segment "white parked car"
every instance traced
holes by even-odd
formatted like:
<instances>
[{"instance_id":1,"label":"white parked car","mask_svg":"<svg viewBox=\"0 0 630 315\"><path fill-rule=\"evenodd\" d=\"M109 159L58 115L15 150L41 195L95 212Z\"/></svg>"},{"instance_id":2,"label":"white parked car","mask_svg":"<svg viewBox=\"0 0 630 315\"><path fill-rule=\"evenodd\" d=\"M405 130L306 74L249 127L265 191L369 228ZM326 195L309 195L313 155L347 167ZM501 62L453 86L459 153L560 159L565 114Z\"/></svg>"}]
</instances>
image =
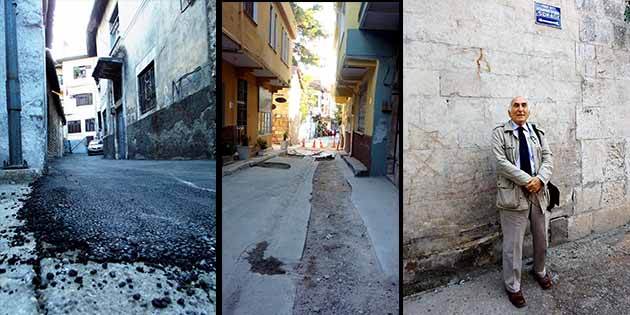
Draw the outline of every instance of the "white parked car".
<instances>
[{"instance_id":1,"label":"white parked car","mask_svg":"<svg viewBox=\"0 0 630 315\"><path fill-rule=\"evenodd\" d=\"M87 149L88 153L88 155L92 155L103 154L103 145L102 140L97 140L95 139L90 142Z\"/></svg>"}]
</instances>

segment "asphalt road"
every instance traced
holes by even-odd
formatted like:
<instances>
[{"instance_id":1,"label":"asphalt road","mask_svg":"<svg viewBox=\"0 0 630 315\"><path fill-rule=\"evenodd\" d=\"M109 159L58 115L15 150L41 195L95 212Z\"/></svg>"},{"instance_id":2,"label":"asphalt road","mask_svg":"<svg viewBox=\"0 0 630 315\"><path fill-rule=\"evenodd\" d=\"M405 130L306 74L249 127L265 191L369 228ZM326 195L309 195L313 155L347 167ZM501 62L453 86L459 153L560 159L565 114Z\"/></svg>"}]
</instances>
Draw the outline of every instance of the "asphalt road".
<instances>
[{"instance_id":1,"label":"asphalt road","mask_svg":"<svg viewBox=\"0 0 630 315\"><path fill-rule=\"evenodd\" d=\"M298 158L276 157L267 161L271 163L284 163L290 165L289 169L258 167L252 167L223 178L222 187L222 297L221 308L223 314L292 314L296 288L294 279L299 275L295 269L302 256L310 211L310 197L313 173L317 165L311 158Z\"/></svg>"},{"instance_id":2,"label":"asphalt road","mask_svg":"<svg viewBox=\"0 0 630 315\"><path fill-rule=\"evenodd\" d=\"M100 156L72 155L50 163L49 175L41 178L32 185L33 192L20 214L27 222L27 230L36 234L39 255L46 257L78 249L79 260L122 262L144 262L178 266L184 268L194 267L208 271L214 270L215 254L215 200L216 166L214 161L170 161L106 160Z\"/></svg>"}]
</instances>

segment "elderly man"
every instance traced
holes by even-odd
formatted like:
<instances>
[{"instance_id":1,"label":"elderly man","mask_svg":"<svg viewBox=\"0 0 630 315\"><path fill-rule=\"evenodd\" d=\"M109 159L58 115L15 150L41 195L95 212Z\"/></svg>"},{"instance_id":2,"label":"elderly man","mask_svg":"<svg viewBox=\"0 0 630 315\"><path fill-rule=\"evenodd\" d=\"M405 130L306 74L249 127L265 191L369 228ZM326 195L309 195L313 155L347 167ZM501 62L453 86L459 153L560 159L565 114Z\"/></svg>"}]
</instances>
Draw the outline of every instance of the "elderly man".
<instances>
[{"instance_id":1,"label":"elderly man","mask_svg":"<svg viewBox=\"0 0 630 315\"><path fill-rule=\"evenodd\" d=\"M534 249L534 267L531 273L543 289L551 288L552 282L545 268L545 259L548 239L547 234L548 219L546 211L549 200L549 194L546 186L552 174L552 154L547 143L543 129L527 121L529 114L529 108L526 98L519 96L512 99L508 111L510 120L493 129L493 152L497 160L497 206L500 210L501 225L503 234L503 280L510 302L518 308L526 305L521 288L522 246L527 224L530 220Z\"/></svg>"}]
</instances>

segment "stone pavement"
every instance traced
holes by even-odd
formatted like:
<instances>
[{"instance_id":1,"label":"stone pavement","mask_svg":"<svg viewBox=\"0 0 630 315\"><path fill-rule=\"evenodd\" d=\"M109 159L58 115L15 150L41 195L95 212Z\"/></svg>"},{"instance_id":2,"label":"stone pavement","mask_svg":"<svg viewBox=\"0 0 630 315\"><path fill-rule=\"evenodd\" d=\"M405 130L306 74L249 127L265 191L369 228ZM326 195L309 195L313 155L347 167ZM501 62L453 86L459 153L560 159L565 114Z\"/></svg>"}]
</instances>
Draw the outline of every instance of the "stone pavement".
<instances>
[{"instance_id":1,"label":"stone pavement","mask_svg":"<svg viewBox=\"0 0 630 315\"><path fill-rule=\"evenodd\" d=\"M528 305L521 309L517 309L510 304L503 289L500 268L495 266L479 272L462 281L404 298L404 314L579 314L630 314L630 301L627 297L630 292L630 224L603 234L593 234L585 238L549 249L547 267L552 271L555 287L543 292L533 278L527 272L532 268L531 259L524 260L523 281L523 292Z\"/></svg>"}]
</instances>

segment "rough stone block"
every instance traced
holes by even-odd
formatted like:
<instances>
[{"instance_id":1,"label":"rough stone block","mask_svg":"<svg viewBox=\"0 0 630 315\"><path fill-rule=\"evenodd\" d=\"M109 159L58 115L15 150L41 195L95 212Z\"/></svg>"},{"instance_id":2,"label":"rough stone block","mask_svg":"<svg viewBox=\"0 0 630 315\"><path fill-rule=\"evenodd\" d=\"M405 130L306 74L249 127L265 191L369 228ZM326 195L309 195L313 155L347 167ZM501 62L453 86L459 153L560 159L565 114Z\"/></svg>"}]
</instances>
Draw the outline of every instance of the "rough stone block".
<instances>
[{"instance_id":1,"label":"rough stone block","mask_svg":"<svg viewBox=\"0 0 630 315\"><path fill-rule=\"evenodd\" d=\"M607 138L613 135L610 124L608 122L608 109L600 107L585 107L585 108L577 110L577 118L576 137L578 140L599 139Z\"/></svg>"},{"instance_id":2,"label":"rough stone block","mask_svg":"<svg viewBox=\"0 0 630 315\"><path fill-rule=\"evenodd\" d=\"M605 182L621 181L625 179L625 156L624 147L625 143L616 141L609 141L607 150L608 156L606 163L605 172Z\"/></svg>"},{"instance_id":3,"label":"rough stone block","mask_svg":"<svg viewBox=\"0 0 630 315\"><path fill-rule=\"evenodd\" d=\"M569 237L569 226L568 228L569 221L567 217L561 217L550 220L549 227L549 240L550 246L555 246L567 242Z\"/></svg>"},{"instance_id":4,"label":"rough stone block","mask_svg":"<svg viewBox=\"0 0 630 315\"><path fill-rule=\"evenodd\" d=\"M630 208L627 204L626 206L615 208L606 208L593 212L593 232L605 232L623 225L627 223L630 219Z\"/></svg>"},{"instance_id":5,"label":"rough stone block","mask_svg":"<svg viewBox=\"0 0 630 315\"><path fill-rule=\"evenodd\" d=\"M474 72L442 72L440 78L440 96L480 96L480 76Z\"/></svg>"},{"instance_id":6,"label":"rough stone block","mask_svg":"<svg viewBox=\"0 0 630 315\"><path fill-rule=\"evenodd\" d=\"M575 215L568 218L567 231L568 229L568 240L575 240L586 236L592 233L593 225L593 212Z\"/></svg>"},{"instance_id":7,"label":"rough stone block","mask_svg":"<svg viewBox=\"0 0 630 315\"><path fill-rule=\"evenodd\" d=\"M607 157L607 151L606 153L607 146L605 140L582 140L581 143L582 171L582 183L585 185L592 182L602 182L604 179L604 169Z\"/></svg>"},{"instance_id":8,"label":"rough stone block","mask_svg":"<svg viewBox=\"0 0 630 315\"><path fill-rule=\"evenodd\" d=\"M407 96L416 94L420 95L437 96L439 92L439 71L428 71L408 69L403 72L403 82L404 100Z\"/></svg>"},{"instance_id":9,"label":"rough stone block","mask_svg":"<svg viewBox=\"0 0 630 315\"><path fill-rule=\"evenodd\" d=\"M581 187L576 188L576 213L580 214L586 212L601 208L600 203L602 191L601 183L593 182Z\"/></svg>"},{"instance_id":10,"label":"rough stone block","mask_svg":"<svg viewBox=\"0 0 630 315\"><path fill-rule=\"evenodd\" d=\"M553 61L553 76L554 80L565 81L580 81L581 79L578 75L576 70L576 66L575 61L571 59L567 60L563 59L558 59Z\"/></svg>"},{"instance_id":11,"label":"rough stone block","mask_svg":"<svg viewBox=\"0 0 630 315\"><path fill-rule=\"evenodd\" d=\"M625 197L625 180L620 181L607 181L602 184L602 197L601 199L602 207L609 208L614 208L622 206L627 205L627 201Z\"/></svg>"},{"instance_id":12,"label":"rough stone block","mask_svg":"<svg viewBox=\"0 0 630 315\"><path fill-rule=\"evenodd\" d=\"M522 82L523 80L516 76L506 75L496 75L488 73L483 73L479 76L481 77L480 92L481 96L495 98L512 98L516 95L525 95Z\"/></svg>"}]
</instances>

